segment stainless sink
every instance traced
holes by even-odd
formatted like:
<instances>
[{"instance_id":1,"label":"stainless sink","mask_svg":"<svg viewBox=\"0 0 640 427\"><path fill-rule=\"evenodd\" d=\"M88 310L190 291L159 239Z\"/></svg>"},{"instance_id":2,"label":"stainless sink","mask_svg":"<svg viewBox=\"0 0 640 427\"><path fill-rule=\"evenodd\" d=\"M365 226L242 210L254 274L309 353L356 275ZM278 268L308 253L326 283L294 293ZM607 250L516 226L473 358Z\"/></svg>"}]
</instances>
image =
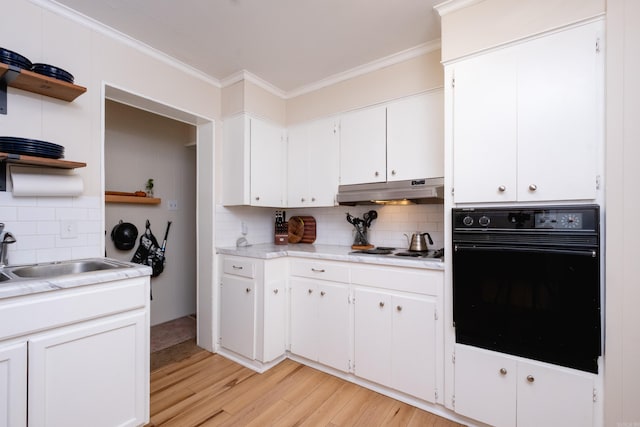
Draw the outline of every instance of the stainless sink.
<instances>
[{"instance_id":1,"label":"stainless sink","mask_svg":"<svg viewBox=\"0 0 640 427\"><path fill-rule=\"evenodd\" d=\"M12 267L5 267L3 272L0 275L0 282L6 280L11 280L12 276L19 278L45 278L106 270L126 268L131 268L131 264L116 262L118 261L103 259L88 259L84 260L75 260L33 265Z\"/></svg>"}]
</instances>

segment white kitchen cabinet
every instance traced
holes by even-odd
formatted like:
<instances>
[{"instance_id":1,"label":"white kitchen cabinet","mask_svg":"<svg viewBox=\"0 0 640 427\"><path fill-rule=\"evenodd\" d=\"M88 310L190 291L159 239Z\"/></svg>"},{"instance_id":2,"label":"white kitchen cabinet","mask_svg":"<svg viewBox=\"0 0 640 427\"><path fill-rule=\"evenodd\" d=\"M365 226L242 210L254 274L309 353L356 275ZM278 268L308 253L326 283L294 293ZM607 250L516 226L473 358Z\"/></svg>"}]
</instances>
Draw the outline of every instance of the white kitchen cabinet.
<instances>
[{"instance_id":1,"label":"white kitchen cabinet","mask_svg":"<svg viewBox=\"0 0 640 427\"><path fill-rule=\"evenodd\" d=\"M352 281L356 286L354 290L354 372L357 376L392 388L429 402L441 402L437 392L441 388L443 359L439 356L443 345L442 325L436 313L441 312L443 277L442 271L358 265L352 268Z\"/></svg>"},{"instance_id":2,"label":"white kitchen cabinet","mask_svg":"<svg viewBox=\"0 0 640 427\"><path fill-rule=\"evenodd\" d=\"M149 277L136 277L127 279L0 299L0 425L20 426L25 425L36 426L84 426L88 425L109 426L143 426L149 418ZM3 410L3 405L8 405L9 410Z\"/></svg>"},{"instance_id":3,"label":"white kitchen cabinet","mask_svg":"<svg viewBox=\"0 0 640 427\"><path fill-rule=\"evenodd\" d=\"M220 344L222 348L242 357L250 362L255 361L262 363L271 362L284 354L286 343L286 273L285 259L263 260L241 257L224 256L223 261L223 271L220 298Z\"/></svg>"},{"instance_id":4,"label":"white kitchen cabinet","mask_svg":"<svg viewBox=\"0 0 640 427\"><path fill-rule=\"evenodd\" d=\"M563 368L463 345L457 344L455 348L455 411L470 418L498 427L507 426L529 427L540 426L593 426L594 419L595 375L567 368Z\"/></svg>"},{"instance_id":5,"label":"white kitchen cabinet","mask_svg":"<svg viewBox=\"0 0 640 427\"><path fill-rule=\"evenodd\" d=\"M225 119L224 123L223 154L223 190L222 201L223 205L243 205L280 207L284 206L286 175L286 147L283 128L263 120L251 116L247 114L242 114Z\"/></svg>"},{"instance_id":6,"label":"white kitchen cabinet","mask_svg":"<svg viewBox=\"0 0 640 427\"><path fill-rule=\"evenodd\" d=\"M0 344L0 427L19 427L27 425L27 342L20 342L6 345Z\"/></svg>"},{"instance_id":7,"label":"white kitchen cabinet","mask_svg":"<svg viewBox=\"0 0 640 427\"><path fill-rule=\"evenodd\" d=\"M347 113L341 116L340 121L340 185L377 182L386 182L386 106L377 106Z\"/></svg>"},{"instance_id":8,"label":"white kitchen cabinet","mask_svg":"<svg viewBox=\"0 0 640 427\"><path fill-rule=\"evenodd\" d=\"M422 178L444 177L444 92L442 88L426 93L391 102L387 106L387 160L386 175L387 181L395 181Z\"/></svg>"},{"instance_id":9,"label":"white kitchen cabinet","mask_svg":"<svg viewBox=\"0 0 640 427\"><path fill-rule=\"evenodd\" d=\"M455 63L447 67L453 93L453 172L454 200L459 203L474 202L575 200L590 200L596 197L598 169L597 158L602 139L603 113L603 84L602 22L592 22Z\"/></svg>"},{"instance_id":10,"label":"white kitchen cabinet","mask_svg":"<svg viewBox=\"0 0 640 427\"><path fill-rule=\"evenodd\" d=\"M342 371L348 371L351 358L350 343L351 334L349 330L350 320L349 288L348 281L348 267L337 263L299 260L291 260L291 277L289 282L291 295L291 333L290 352Z\"/></svg>"},{"instance_id":11,"label":"white kitchen cabinet","mask_svg":"<svg viewBox=\"0 0 640 427\"><path fill-rule=\"evenodd\" d=\"M29 350L28 369L29 373L28 388L29 403L28 412L29 426L137 426L145 423L145 393L149 393L144 381L148 376L148 352L145 313L140 313L121 315L60 329L35 336L29 340Z\"/></svg>"},{"instance_id":12,"label":"white kitchen cabinet","mask_svg":"<svg viewBox=\"0 0 640 427\"><path fill-rule=\"evenodd\" d=\"M336 119L328 118L302 124L289 128L288 132L287 207L311 207L334 206L338 187L339 173L339 137Z\"/></svg>"}]
</instances>

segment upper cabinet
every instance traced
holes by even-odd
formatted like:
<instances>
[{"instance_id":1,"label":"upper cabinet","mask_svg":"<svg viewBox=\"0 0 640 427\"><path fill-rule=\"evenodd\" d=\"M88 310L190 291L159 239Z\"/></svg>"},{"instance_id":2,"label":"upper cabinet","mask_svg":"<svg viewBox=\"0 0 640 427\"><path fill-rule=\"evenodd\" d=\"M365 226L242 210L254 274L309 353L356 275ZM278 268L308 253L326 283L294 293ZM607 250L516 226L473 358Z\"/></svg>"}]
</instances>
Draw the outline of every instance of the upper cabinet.
<instances>
[{"instance_id":1,"label":"upper cabinet","mask_svg":"<svg viewBox=\"0 0 640 427\"><path fill-rule=\"evenodd\" d=\"M473 202L591 200L596 197L598 177L598 150L602 142L603 122L602 104L604 81L604 60L601 47L602 22L593 22L455 63L447 67L446 78L451 83L453 112L453 173L454 201L458 203Z\"/></svg>"},{"instance_id":2,"label":"upper cabinet","mask_svg":"<svg viewBox=\"0 0 640 427\"><path fill-rule=\"evenodd\" d=\"M443 150L444 146L443 125L444 105L443 90L439 89L427 93L398 100L384 105L352 112L342 116L340 126L340 185L405 180L409 179L442 177L444 163Z\"/></svg>"},{"instance_id":3,"label":"upper cabinet","mask_svg":"<svg viewBox=\"0 0 640 427\"><path fill-rule=\"evenodd\" d=\"M338 186L339 170L339 138L336 119L328 118L302 124L289 128L288 132L287 157L287 197L287 207L324 207L336 205L335 198Z\"/></svg>"},{"instance_id":4,"label":"upper cabinet","mask_svg":"<svg viewBox=\"0 0 640 427\"><path fill-rule=\"evenodd\" d=\"M284 138L284 129L276 125L244 114L225 119L224 124L223 155L224 162L223 175L223 187L222 204L227 205L244 205L278 207L284 206L284 195L286 172L286 144Z\"/></svg>"}]
</instances>

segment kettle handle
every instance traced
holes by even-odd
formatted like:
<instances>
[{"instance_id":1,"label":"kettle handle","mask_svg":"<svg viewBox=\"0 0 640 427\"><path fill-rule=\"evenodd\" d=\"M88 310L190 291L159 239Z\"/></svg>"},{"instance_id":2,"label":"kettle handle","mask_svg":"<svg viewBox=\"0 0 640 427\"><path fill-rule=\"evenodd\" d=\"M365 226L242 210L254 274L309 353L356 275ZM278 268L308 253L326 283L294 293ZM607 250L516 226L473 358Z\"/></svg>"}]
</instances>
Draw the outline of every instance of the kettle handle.
<instances>
[{"instance_id":1,"label":"kettle handle","mask_svg":"<svg viewBox=\"0 0 640 427\"><path fill-rule=\"evenodd\" d=\"M410 238L408 234L404 233L402 234L406 237L407 241L407 246L410 246Z\"/></svg>"},{"instance_id":2,"label":"kettle handle","mask_svg":"<svg viewBox=\"0 0 640 427\"><path fill-rule=\"evenodd\" d=\"M429 244L433 245L434 243L429 233L427 232L423 233L422 234L422 235L426 235L428 239Z\"/></svg>"}]
</instances>

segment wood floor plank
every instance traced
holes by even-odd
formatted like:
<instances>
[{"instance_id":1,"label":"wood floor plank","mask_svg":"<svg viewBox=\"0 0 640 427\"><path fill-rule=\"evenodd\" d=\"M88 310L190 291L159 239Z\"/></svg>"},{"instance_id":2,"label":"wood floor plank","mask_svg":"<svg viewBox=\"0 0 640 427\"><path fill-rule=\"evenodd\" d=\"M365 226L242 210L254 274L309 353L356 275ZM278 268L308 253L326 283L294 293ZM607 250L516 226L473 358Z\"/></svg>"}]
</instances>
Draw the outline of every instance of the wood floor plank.
<instances>
[{"instance_id":1,"label":"wood floor plank","mask_svg":"<svg viewBox=\"0 0 640 427\"><path fill-rule=\"evenodd\" d=\"M288 359L262 374L256 373L219 355L214 355L203 350L185 360L171 364L153 372L151 376L151 419L147 427L183 427L244 426L259 427L265 426L346 427L358 426L425 427L460 427L461 425L359 386Z\"/></svg>"}]
</instances>

